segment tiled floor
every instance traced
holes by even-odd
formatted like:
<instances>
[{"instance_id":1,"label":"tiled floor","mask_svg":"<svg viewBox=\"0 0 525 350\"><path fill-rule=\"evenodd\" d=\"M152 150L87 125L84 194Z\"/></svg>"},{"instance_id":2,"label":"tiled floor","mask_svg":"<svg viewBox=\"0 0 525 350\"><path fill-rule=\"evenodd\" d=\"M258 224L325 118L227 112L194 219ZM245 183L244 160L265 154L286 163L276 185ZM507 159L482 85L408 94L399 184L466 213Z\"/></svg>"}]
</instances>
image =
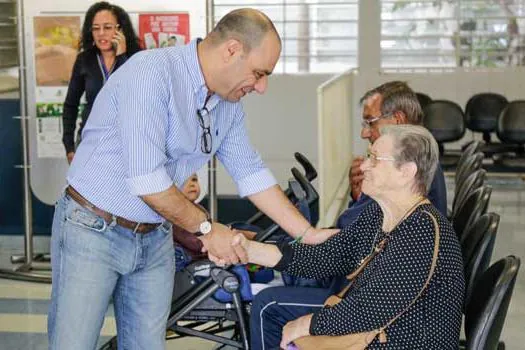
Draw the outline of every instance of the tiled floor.
<instances>
[{"instance_id":1,"label":"tiled floor","mask_svg":"<svg viewBox=\"0 0 525 350\"><path fill-rule=\"evenodd\" d=\"M33 350L47 349L46 317L50 294L50 285L0 279L0 349ZM509 178L503 179L489 178L488 183L494 186L489 210L502 215L495 250L493 256L493 261L510 254L525 258L525 182L518 178ZM508 349L523 349L525 341L524 329L525 317L525 267L522 267L518 277L502 337ZM9 257L14 253L19 253L23 243L21 237L0 237L0 267L11 268ZM187 349L192 350L215 349L217 345L208 341L192 338L186 338L167 342L167 349ZM100 345L108 340L115 332L115 325L112 310L109 310L101 334ZM42 251L47 250L48 238L40 237L35 240L35 251ZM452 190L453 184L447 178L447 184Z\"/></svg>"}]
</instances>

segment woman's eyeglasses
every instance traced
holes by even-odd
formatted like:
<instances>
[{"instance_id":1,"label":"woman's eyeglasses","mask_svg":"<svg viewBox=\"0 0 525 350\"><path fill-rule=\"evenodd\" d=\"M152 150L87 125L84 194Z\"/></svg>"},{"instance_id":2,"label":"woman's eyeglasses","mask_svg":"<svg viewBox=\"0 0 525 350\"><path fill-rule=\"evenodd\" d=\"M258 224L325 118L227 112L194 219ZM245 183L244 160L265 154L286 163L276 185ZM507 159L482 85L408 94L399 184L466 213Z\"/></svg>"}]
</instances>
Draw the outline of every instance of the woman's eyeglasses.
<instances>
[{"instance_id":1,"label":"woman's eyeglasses","mask_svg":"<svg viewBox=\"0 0 525 350\"><path fill-rule=\"evenodd\" d=\"M397 160L393 157L387 156L378 156L374 154L369 151L368 150L366 156L367 160L370 160L372 166L375 167L380 160L387 161L395 161Z\"/></svg>"},{"instance_id":2,"label":"woman's eyeglasses","mask_svg":"<svg viewBox=\"0 0 525 350\"><path fill-rule=\"evenodd\" d=\"M201 150L203 153L210 154L212 149L212 137L210 127L210 119L209 112L206 107L197 110L197 114L200 127L204 130L201 136Z\"/></svg>"}]
</instances>

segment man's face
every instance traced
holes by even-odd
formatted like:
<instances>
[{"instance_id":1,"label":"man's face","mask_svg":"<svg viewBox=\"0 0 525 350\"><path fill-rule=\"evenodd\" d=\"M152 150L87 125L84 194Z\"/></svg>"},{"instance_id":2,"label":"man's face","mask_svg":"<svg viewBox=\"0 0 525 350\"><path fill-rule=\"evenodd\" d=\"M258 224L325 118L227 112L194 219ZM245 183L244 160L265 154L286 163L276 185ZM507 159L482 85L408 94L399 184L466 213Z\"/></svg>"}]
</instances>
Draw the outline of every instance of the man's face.
<instances>
[{"instance_id":1,"label":"man's face","mask_svg":"<svg viewBox=\"0 0 525 350\"><path fill-rule=\"evenodd\" d=\"M364 139L368 139L371 144L380 136L379 130L381 126L389 124L397 124L399 119L394 115L388 116L381 113L382 100L382 96L379 94L375 94L364 101L363 106L362 119L370 123L365 127L362 126L361 133L361 137Z\"/></svg>"},{"instance_id":2,"label":"man's face","mask_svg":"<svg viewBox=\"0 0 525 350\"><path fill-rule=\"evenodd\" d=\"M281 46L279 41L275 34L271 32L269 32L258 47L253 48L248 54L245 54L243 49L233 58L229 68L226 70L227 77L225 77L226 85L223 98L231 102L236 102L246 95L254 91L260 94L265 93L268 83L268 77L272 72L280 56Z\"/></svg>"}]
</instances>

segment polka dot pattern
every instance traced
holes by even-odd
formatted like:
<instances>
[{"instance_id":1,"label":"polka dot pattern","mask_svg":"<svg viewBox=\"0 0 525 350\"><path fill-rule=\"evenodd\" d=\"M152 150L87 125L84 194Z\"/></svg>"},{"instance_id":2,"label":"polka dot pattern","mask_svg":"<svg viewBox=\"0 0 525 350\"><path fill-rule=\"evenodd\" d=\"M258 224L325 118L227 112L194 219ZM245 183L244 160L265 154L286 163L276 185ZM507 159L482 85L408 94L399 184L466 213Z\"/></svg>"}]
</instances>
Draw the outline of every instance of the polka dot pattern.
<instances>
[{"instance_id":1,"label":"polka dot pattern","mask_svg":"<svg viewBox=\"0 0 525 350\"><path fill-rule=\"evenodd\" d=\"M317 335L341 335L378 329L407 307L422 288L428 276L432 260L435 236L433 220L423 210L433 213L440 228L440 243L437 265L429 285L416 304L387 329L388 342L381 345L377 339L370 345L369 349L457 349L460 333L464 284L462 257L459 243L451 225L430 203L420 206L391 232L385 250L375 257L356 280L344 299L334 307L326 307L314 314L311 331ZM286 271L292 274L312 278L349 274L358 266L361 260L369 254L373 246L382 240L386 235L381 229L383 214L378 204L374 202L368 206L354 223L326 242L317 246L298 244L283 250L284 259L289 261Z\"/></svg>"}]
</instances>

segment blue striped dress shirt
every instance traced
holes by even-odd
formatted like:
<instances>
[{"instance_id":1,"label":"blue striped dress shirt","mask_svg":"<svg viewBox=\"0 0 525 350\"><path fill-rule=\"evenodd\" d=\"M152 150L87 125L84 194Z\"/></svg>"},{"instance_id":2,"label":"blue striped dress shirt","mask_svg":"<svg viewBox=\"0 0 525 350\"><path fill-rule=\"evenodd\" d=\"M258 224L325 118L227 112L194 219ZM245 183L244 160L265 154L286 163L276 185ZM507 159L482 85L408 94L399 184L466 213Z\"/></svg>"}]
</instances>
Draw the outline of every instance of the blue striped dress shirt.
<instances>
[{"instance_id":1,"label":"blue striped dress shirt","mask_svg":"<svg viewBox=\"0 0 525 350\"><path fill-rule=\"evenodd\" d=\"M174 184L180 188L185 179L205 165L215 153L236 183L240 195L245 196L264 191L276 183L274 176L265 166L260 156L250 144L244 122L244 114L241 104L225 101L215 94L205 102L208 91L197 56L197 39L185 46L148 50L137 53L113 74L98 94L82 134L82 140L67 175L67 182L94 205L115 215L139 222L154 223L163 222L163 218L149 207L139 196L164 191ZM204 107L209 111L212 145L211 154L202 153L201 138L203 131L196 112Z\"/></svg>"}]
</instances>

